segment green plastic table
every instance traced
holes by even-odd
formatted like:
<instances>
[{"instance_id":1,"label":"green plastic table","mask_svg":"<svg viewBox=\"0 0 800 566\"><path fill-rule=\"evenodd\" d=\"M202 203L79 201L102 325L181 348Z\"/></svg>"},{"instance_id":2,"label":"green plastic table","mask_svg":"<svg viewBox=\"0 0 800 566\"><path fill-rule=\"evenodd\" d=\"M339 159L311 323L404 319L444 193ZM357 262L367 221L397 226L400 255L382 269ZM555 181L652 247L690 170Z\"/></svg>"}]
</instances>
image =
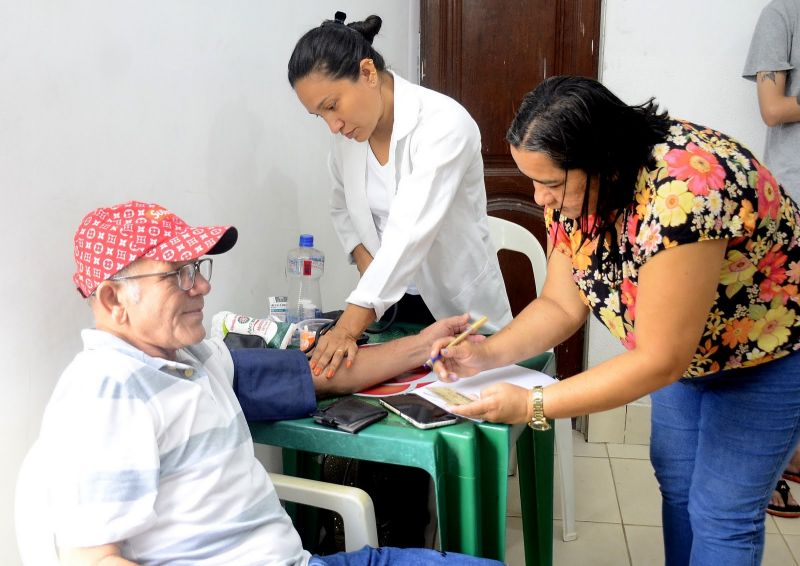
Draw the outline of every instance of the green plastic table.
<instances>
[{"instance_id":1,"label":"green plastic table","mask_svg":"<svg viewBox=\"0 0 800 566\"><path fill-rule=\"evenodd\" d=\"M434 485L441 549L501 560L505 558L505 542L508 466L512 447L516 442L526 561L526 565L548 565L552 564L553 482L553 430L535 433L525 425L510 426L501 424L462 422L455 425L425 430L417 429L398 416L390 413L387 418L366 428L357 434L351 434L317 424L310 418L272 422L249 422L253 442L281 447L283 451L284 473L304 477L319 477L318 453L422 468L430 474ZM523 365L552 375L555 361L551 352L526 361ZM410 326L409 333L419 328Z\"/></svg>"}]
</instances>

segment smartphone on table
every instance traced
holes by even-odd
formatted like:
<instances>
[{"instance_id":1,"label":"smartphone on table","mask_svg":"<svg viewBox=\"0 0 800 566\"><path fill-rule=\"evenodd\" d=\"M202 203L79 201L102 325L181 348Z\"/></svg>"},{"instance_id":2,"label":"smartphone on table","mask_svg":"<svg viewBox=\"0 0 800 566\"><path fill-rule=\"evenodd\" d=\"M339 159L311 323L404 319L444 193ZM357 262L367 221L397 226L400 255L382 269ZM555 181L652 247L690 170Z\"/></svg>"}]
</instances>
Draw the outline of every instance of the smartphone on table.
<instances>
[{"instance_id":1,"label":"smartphone on table","mask_svg":"<svg viewBox=\"0 0 800 566\"><path fill-rule=\"evenodd\" d=\"M414 394L401 394L380 398L379 402L388 409L406 420L416 427L422 429L428 429L458 423L458 416L450 413L419 396Z\"/></svg>"}]
</instances>

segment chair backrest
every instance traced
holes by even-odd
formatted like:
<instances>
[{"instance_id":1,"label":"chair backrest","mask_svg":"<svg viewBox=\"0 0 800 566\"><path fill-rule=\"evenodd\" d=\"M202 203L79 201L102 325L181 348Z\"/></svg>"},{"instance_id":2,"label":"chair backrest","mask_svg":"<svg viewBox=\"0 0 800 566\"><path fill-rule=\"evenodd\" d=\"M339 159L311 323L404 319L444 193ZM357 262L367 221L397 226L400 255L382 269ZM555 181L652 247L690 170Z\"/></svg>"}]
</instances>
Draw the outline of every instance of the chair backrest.
<instances>
[{"instance_id":1,"label":"chair backrest","mask_svg":"<svg viewBox=\"0 0 800 566\"><path fill-rule=\"evenodd\" d=\"M50 513L47 492L41 488L45 484L43 474L45 467L38 444L34 443L24 459L18 475L15 492L15 526L18 547L23 566L58 566L59 564L53 532L50 522Z\"/></svg>"},{"instance_id":2,"label":"chair backrest","mask_svg":"<svg viewBox=\"0 0 800 566\"><path fill-rule=\"evenodd\" d=\"M545 252L538 240L533 234L523 227L517 224L501 218L490 216L488 218L491 239L496 251L503 249L519 252L527 256L532 266L535 283L536 295L540 297L546 275L546 269L547 261Z\"/></svg>"}]
</instances>

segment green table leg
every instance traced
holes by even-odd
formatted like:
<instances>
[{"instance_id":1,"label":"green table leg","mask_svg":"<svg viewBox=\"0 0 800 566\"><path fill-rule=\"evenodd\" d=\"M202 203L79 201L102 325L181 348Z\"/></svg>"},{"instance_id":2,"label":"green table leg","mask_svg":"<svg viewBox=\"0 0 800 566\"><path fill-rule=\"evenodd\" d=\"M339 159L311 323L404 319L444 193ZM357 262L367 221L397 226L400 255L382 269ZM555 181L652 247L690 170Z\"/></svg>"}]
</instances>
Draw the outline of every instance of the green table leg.
<instances>
[{"instance_id":1,"label":"green table leg","mask_svg":"<svg viewBox=\"0 0 800 566\"><path fill-rule=\"evenodd\" d=\"M505 557L505 532L507 505L508 467L510 452L510 427L502 424L482 423L476 427L478 432L478 452L480 459L481 514L483 519L480 530L482 545L482 556L503 561Z\"/></svg>"},{"instance_id":2,"label":"green table leg","mask_svg":"<svg viewBox=\"0 0 800 566\"><path fill-rule=\"evenodd\" d=\"M520 493L523 523L523 535L525 543L526 566L551 566L553 557L553 478L554 432L552 428L545 432L535 432L526 426L517 443Z\"/></svg>"},{"instance_id":3,"label":"green table leg","mask_svg":"<svg viewBox=\"0 0 800 566\"><path fill-rule=\"evenodd\" d=\"M508 469L511 443L516 439L519 468L519 480L526 562L527 566L550 566L552 562L553 488L553 470L554 436L553 431L535 433L525 425L510 427L506 425L483 423L477 427L479 432L479 452L481 460L481 493L483 522L481 526L482 556L494 558L503 561L505 557Z\"/></svg>"},{"instance_id":4,"label":"green table leg","mask_svg":"<svg viewBox=\"0 0 800 566\"><path fill-rule=\"evenodd\" d=\"M481 423L477 425L481 470L481 492L483 523L481 527L482 556L505 560L506 523L509 463L512 446L516 443L518 452L520 495L522 504L527 564L551 564L552 546L551 534L552 528L553 456L553 433L545 433L545 438L532 437L529 427L522 425L511 426L491 423ZM525 367L552 374L554 370L554 355L549 352L519 363ZM548 443L550 460L548 464ZM531 455L536 447L535 457Z\"/></svg>"},{"instance_id":5,"label":"green table leg","mask_svg":"<svg viewBox=\"0 0 800 566\"><path fill-rule=\"evenodd\" d=\"M444 454L443 481L436 492L442 494L437 503L438 523L440 527L441 548L475 556L491 557L483 546L481 536L482 514L480 506L481 499L480 488L480 456L474 425L466 428L442 427L439 438Z\"/></svg>"}]
</instances>

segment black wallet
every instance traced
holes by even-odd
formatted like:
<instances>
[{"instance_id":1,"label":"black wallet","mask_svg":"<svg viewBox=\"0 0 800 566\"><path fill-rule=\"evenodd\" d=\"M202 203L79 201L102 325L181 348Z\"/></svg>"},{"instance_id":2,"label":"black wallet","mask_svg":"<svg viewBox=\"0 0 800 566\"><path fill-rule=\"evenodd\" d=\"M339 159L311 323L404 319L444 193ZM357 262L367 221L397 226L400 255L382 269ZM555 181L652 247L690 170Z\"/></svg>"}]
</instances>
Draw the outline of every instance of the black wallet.
<instances>
[{"instance_id":1,"label":"black wallet","mask_svg":"<svg viewBox=\"0 0 800 566\"><path fill-rule=\"evenodd\" d=\"M311 416L319 424L336 428L349 433L356 433L367 426L384 418L389 414L386 410L355 397L344 397L317 411Z\"/></svg>"}]
</instances>

